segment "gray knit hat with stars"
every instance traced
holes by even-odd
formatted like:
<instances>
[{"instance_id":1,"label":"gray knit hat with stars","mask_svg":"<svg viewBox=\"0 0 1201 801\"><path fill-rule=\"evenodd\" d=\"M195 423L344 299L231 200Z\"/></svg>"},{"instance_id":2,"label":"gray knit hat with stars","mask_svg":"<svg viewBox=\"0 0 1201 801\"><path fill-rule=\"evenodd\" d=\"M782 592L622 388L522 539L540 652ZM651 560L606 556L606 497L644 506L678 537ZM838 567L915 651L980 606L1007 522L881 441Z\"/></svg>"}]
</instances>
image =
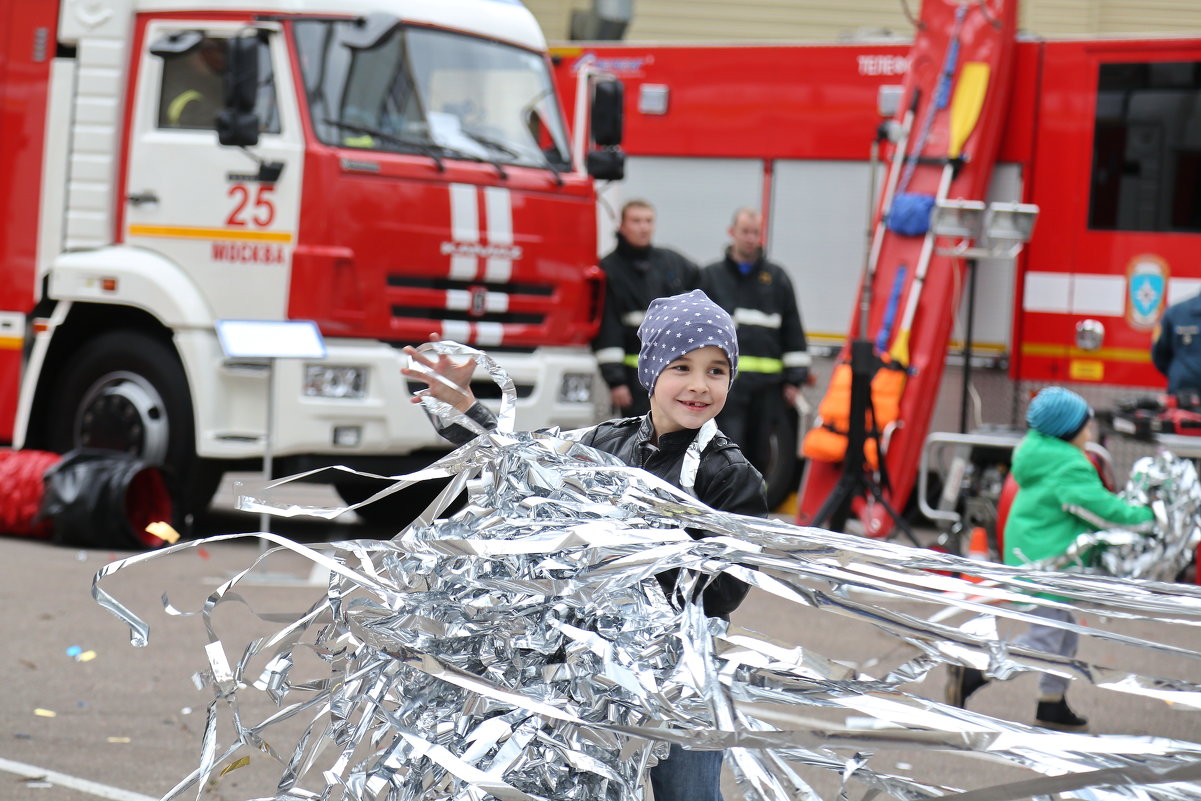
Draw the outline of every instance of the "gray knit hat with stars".
<instances>
[{"instance_id":1,"label":"gray knit hat with stars","mask_svg":"<svg viewBox=\"0 0 1201 801\"><path fill-rule=\"evenodd\" d=\"M694 291L652 301L638 330L638 335L642 344L638 361L638 375L640 383L652 394L658 377L666 366L684 354L709 345L717 346L727 354L731 365L731 381L737 369L738 357L738 342L734 322L726 311L716 304L701 290Z\"/></svg>"}]
</instances>

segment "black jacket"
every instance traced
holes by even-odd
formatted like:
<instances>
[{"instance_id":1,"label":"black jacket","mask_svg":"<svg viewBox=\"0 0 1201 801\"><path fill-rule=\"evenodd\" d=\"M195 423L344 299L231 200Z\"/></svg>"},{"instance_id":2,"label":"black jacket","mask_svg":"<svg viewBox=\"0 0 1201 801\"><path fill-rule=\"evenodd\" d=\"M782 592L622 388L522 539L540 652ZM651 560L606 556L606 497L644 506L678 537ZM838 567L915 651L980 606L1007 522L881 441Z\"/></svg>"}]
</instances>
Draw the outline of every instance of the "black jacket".
<instances>
[{"instance_id":1,"label":"black jacket","mask_svg":"<svg viewBox=\"0 0 1201 801\"><path fill-rule=\"evenodd\" d=\"M731 259L728 252L725 258L703 268L700 287L715 302L732 315L738 332L739 360L739 380L742 384L783 382L800 386L807 380L811 361L792 283L783 268L764 259L762 253L747 275L743 275L738 264Z\"/></svg>"},{"instance_id":2,"label":"black jacket","mask_svg":"<svg viewBox=\"0 0 1201 801\"><path fill-rule=\"evenodd\" d=\"M1166 311L1160 323L1158 335L1153 341L1151 353L1154 366L1168 378L1168 392L1174 395L1185 389L1201 390L1201 295L1171 305Z\"/></svg>"},{"instance_id":3,"label":"black jacket","mask_svg":"<svg viewBox=\"0 0 1201 801\"><path fill-rule=\"evenodd\" d=\"M681 470L685 452L697 432L687 429L663 435L656 446L649 443L654 434L650 415L640 417L621 418L601 423L586 432L579 442L615 456L628 465L644 469L677 487L681 487ZM698 500L716 510L765 518L768 513L763 480L759 472L746 460L738 446L719 432L702 453L693 491ZM706 615L725 618L738 607L749 590L749 586L734 577L723 574L716 577L703 592ZM469 442L476 435L461 426L438 427L441 434L457 444ZM486 428L495 427L495 416L478 402L468 410L468 415ZM670 593L675 584L675 569L657 575L664 592ZM688 530L696 540L706 536L703 531Z\"/></svg>"},{"instance_id":4,"label":"black jacket","mask_svg":"<svg viewBox=\"0 0 1201 801\"><path fill-rule=\"evenodd\" d=\"M688 292L699 287L699 267L676 251L656 247L636 248L619 233L617 248L603 258L600 264L606 275L606 290L601 324L592 346L605 381L610 388L628 384L633 392L638 386L635 361L641 347L636 331L648 306L655 299Z\"/></svg>"}]
</instances>

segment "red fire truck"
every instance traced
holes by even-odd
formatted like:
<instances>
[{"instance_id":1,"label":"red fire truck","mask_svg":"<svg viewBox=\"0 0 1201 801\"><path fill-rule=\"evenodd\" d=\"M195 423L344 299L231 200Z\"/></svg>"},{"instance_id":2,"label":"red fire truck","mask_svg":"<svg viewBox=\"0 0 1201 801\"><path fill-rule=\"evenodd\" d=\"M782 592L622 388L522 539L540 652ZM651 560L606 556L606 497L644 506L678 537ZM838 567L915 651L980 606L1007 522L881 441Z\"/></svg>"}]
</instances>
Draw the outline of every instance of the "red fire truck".
<instances>
[{"instance_id":1,"label":"red fire truck","mask_svg":"<svg viewBox=\"0 0 1201 801\"><path fill-rule=\"evenodd\" d=\"M0 1L0 444L63 451L82 445L134 452L173 471L186 509L204 506L224 470L254 467L264 454L268 386L274 386L276 474L336 463L390 474L426 464L445 447L408 397L399 372L402 347L435 335L485 348L507 369L517 385L519 426L580 426L594 421L594 362L587 346L598 321L603 279L597 267L593 183L567 136L541 31L524 6L503 0L380 0L373 3L265 0L248 4L123 0L83 3ZM226 357L215 332L220 320L312 320L324 335L326 359L278 359L268 382L269 361ZM381 487L339 483L343 498L357 501Z\"/></svg>"},{"instance_id":2,"label":"red fire truck","mask_svg":"<svg viewBox=\"0 0 1201 801\"><path fill-rule=\"evenodd\" d=\"M1116 37L1087 39L1019 39L1010 108L987 200L1033 203L1042 209L1032 239L1016 261L982 260L978 268L972 353L1002 370L973 372L986 422L1016 422L1021 394L1044 382L1071 383L1097 404L1123 391L1165 385L1148 358L1152 332L1166 305L1201 291L1201 38ZM660 207L658 239L703 263L719 258L733 209L746 204L765 210L767 255L790 269L811 344L834 356L850 330L866 247L870 145L878 130L877 98L882 85L899 84L907 68L908 43L882 42L754 46L576 45L552 49L561 85L570 93L572 72L582 65L608 70L625 82L627 170L620 195L648 197ZM951 350L959 350L966 333L961 319Z\"/></svg>"}]
</instances>

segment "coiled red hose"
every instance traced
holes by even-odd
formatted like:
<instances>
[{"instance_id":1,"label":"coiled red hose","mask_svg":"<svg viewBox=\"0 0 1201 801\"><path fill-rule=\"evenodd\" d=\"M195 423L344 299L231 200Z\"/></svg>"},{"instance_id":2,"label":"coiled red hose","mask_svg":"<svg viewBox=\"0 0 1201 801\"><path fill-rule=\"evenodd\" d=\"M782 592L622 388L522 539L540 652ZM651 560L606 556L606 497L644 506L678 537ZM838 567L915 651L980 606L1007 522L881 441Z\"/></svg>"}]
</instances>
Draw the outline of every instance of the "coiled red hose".
<instances>
[{"instance_id":1,"label":"coiled red hose","mask_svg":"<svg viewBox=\"0 0 1201 801\"><path fill-rule=\"evenodd\" d=\"M44 473L62 458L61 454L35 450L0 450L0 533L40 538L49 538L52 532L53 522L51 518L37 519L44 492Z\"/></svg>"}]
</instances>

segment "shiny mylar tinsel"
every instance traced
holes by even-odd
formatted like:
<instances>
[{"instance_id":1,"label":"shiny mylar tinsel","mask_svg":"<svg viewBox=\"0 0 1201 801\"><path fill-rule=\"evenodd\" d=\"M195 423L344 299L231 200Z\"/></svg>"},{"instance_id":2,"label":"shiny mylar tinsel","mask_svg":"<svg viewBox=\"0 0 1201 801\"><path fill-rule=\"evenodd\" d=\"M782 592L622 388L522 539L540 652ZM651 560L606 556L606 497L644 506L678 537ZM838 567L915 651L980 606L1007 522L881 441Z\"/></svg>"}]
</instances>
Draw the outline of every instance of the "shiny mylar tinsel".
<instances>
[{"instance_id":1,"label":"shiny mylar tinsel","mask_svg":"<svg viewBox=\"0 0 1201 801\"><path fill-rule=\"evenodd\" d=\"M972 665L1001 680L1025 671L1055 671L1106 689L1170 702L1190 716L1201 710L1201 685L1194 681L1131 672L1006 644L998 634L997 620L1031 621L1031 604L1091 609L1100 620L1194 628L1201 624L1201 591L1192 586L1008 567L822 530L716 512L659 479L578 443L571 434L514 432L510 381L497 426L419 473L397 478L382 495L430 478L455 478L426 514L389 541L355 541L304 546L272 534L250 534L278 545L216 590L200 611L210 640L198 682L213 689L200 766L166 797L197 791L247 755L265 753L282 766L273 799L306 799L634 801L643 797L647 769L671 744L725 749L738 791L749 799L814 799L813 776L831 771L845 795L990 801L1046 795L1093 799L1201 799L1201 744L1165 738L1055 733L945 705L903 688L942 664ZM705 615L697 603L670 601L653 576L680 567L680 598L692 598L712 576L728 572L781 601L820 612L834 626L865 620L906 657L881 676L817 654L804 642L785 642ZM1136 490L1159 507L1159 538L1103 538L1109 570L1169 579L1197 538L1197 477L1165 456L1136 472ZM266 558L291 551L330 571L310 608L262 639L240 644L222 641L213 610L240 597L238 584ZM1034 779L964 791L882 768L875 755L902 750L936 752L948 761L985 757L1027 769ZM97 573L94 596L132 627L135 645L146 643L147 626L98 585L109 573L228 537L215 537L115 562ZM1201 676L1201 652L1091 626L1058 624L1111 646L1182 658ZM852 711L882 725L853 727L763 714L766 708ZM345 510L273 505L270 492L275 484L242 508L332 518ZM486 356L451 343L436 343L432 351L475 355L505 388L507 377ZM463 489L467 507L445 519L435 517ZM273 701L272 714L252 717L248 696ZM431 412L471 425L471 421L426 397ZM1036 598L1024 591L1051 592L1072 604ZM219 742L219 722L234 731L230 742ZM712 536L694 541L687 529L704 529ZM963 572L984 580L974 584L952 576Z\"/></svg>"}]
</instances>

